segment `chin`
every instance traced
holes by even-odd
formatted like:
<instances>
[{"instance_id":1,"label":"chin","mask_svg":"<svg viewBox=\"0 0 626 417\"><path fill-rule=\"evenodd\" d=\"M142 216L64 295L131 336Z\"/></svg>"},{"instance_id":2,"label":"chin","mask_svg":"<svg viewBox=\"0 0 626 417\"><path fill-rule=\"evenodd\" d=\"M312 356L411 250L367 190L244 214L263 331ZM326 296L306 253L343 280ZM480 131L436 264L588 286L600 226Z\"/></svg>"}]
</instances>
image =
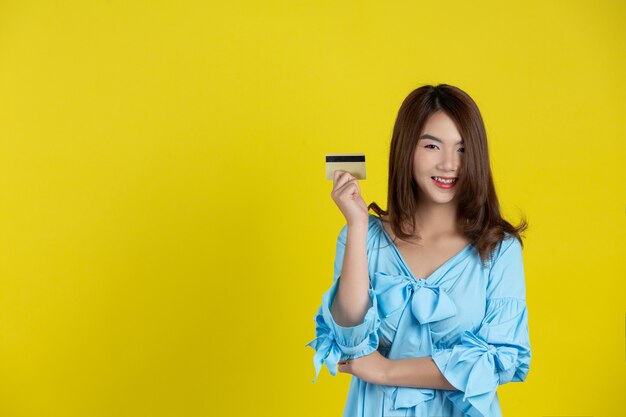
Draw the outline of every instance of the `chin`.
<instances>
[{"instance_id":1,"label":"chin","mask_svg":"<svg viewBox=\"0 0 626 417\"><path fill-rule=\"evenodd\" d=\"M456 200L454 195L448 196L442 196L439 195L435 196L431 196L431 201L437 204L447 204L452 203Z\"/></svg>"},{"instance_id":2,"label":"chin","mask_svg":"<svg viewBox=\"0 0 626 417\"><path fill-rule=\"evenodd\" d=\"M436 199L435 203L440 204L451 204L455 202L451 199L447 200L441 200L437 201Z\"/></svg>"}]
</instances>

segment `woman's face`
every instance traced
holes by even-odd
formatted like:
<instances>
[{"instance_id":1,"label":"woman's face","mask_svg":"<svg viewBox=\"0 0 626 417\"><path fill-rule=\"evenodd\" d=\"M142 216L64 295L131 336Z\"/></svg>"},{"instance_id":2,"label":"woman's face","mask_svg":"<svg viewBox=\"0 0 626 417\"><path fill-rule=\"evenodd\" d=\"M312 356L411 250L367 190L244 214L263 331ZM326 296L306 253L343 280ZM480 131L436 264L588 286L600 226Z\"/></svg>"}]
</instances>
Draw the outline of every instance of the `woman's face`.
<instances>
[{"instance_id":1,"label":"woman's face","mask_svg":"<svg viewBox=\"0 0 626 417\"><path fill-rule=\"evenodd\" d=\"M457 178L464 150L462 139L452 119L442 111L437 111L428 118L416 146L413 161L413 177L421 192L421 197L430 203L443 204L455 201L456 189L456 183L446 184L438 181L432 177L442 177L444 181L450 178Z\"/></svg>"}]
</instances>

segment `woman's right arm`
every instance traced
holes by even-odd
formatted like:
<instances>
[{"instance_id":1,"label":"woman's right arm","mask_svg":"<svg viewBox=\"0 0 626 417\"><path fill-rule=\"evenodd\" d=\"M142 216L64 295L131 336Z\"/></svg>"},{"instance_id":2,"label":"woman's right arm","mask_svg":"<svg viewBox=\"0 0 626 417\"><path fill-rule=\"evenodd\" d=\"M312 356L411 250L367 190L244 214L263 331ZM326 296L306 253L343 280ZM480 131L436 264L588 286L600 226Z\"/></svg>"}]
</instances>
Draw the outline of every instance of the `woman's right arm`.
<instances>
[{"instance_id":1,"label":"woman's right arm","mask_svg":"<svg viewBox=\"0 0 626 417\"><path fill-rule=\"evenodd\" d=\"M316 352L313 359L316 370L315 382L324 363L334 377L337 373L338 360L353 359L370 354L377 349L379 340L377 331L381 322L377 312L377 301L369 282L367 250L367 235L369 227L369 216L367 206L361 196L357 179L344 171L335 171L332 197L346 218L347 223L338 235L332 285L322 298L322 303L315 316L316 330L316 338L304 346L312 346Z\"/></svg>"},{"instance_id":2,"label":"woman's right arm","mask_svg":"<svg viewBox=\"0 0 626 417\"><path fill-rule=\"evenodd\" d=\"M369 285L368 262L366 250L366 243L368 224L360 221L347 225L347 232L346 245L341 273L336 294L331 307L331 313L336 323L341 326L350 327L363 323L366 312L372 305L369 293Z\"/></svg>"},{"instance_id":3,"label":"woman's right arm","mask_svg":"<svg viewBox=\"0 0 626 417\"><path fill-rule=\"evenodd\" d=\"M331 196L347 221L347 230L346 245L341 273L335 298L332 303L331 313L336 323L341 326L350 327L363 323L366 312L371 306L369 291L368 258L367 260L366 244L369 221L369 217L367 205L362 197L357 179L346 171L336 170L334 174Z\"/></svg>"}]
</instances>

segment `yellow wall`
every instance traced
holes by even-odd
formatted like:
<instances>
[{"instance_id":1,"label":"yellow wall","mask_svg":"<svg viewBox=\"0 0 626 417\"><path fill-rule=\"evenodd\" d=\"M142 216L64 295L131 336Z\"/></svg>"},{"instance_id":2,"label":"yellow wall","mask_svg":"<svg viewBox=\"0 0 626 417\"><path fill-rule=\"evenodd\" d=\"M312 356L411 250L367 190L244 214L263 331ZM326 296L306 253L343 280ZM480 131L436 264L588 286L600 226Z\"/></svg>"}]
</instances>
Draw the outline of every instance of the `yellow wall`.
<instances>
[{"instance_id":1,"label":"yellow wall","mask_svg":"<svg viewBox=\"0 0 626 417\"><path fill-rule=\"evenodd\" d=\"M366 152L368 177L361 185L367 202L376 201L385 208L388 147L395 115L405 95L425 83L449 83L465 89L477 102L485 118L497 188L506 217L515 223L524 212L530 223L524 251L533 360L527 382L502 386L499 393L506 417L578 416L613 417L625 413L625 222L626 8L623 1L528 1L506 5L499 1L477 2L279 1L92 1L0 1L0 415L8 417L191 416L340 416L343 408L350 375L331 377L325 368L314 385L313 350L303 346L314 337L313 316L331 280L336 237L345 220L330 198L331 182L324 180L324 153Z\"/></svg>"}]
</instances>

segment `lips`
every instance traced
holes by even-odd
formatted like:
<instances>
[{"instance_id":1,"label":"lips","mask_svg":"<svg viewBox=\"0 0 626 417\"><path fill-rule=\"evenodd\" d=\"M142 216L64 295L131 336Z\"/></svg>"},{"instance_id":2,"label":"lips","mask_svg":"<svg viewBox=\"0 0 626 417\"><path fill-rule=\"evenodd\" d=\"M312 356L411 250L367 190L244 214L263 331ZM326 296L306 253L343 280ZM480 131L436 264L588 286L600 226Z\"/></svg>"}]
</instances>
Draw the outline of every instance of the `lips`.
<instances>
[{"instance_id":1,"label":"lips","mask_svg":"<svg viewBox=\"0 0 626 417\"><path fill-rule=\"evenodd\" d=\"M458 179L459 178L451 177L431 177L431 178L435 184L436 185L440 188L447 189L453 188L456 183ZM438 180L437 179L437 178L445 180L454 180L453 182L449 183L445 183Z\"/></svg>"}]
</instances>

